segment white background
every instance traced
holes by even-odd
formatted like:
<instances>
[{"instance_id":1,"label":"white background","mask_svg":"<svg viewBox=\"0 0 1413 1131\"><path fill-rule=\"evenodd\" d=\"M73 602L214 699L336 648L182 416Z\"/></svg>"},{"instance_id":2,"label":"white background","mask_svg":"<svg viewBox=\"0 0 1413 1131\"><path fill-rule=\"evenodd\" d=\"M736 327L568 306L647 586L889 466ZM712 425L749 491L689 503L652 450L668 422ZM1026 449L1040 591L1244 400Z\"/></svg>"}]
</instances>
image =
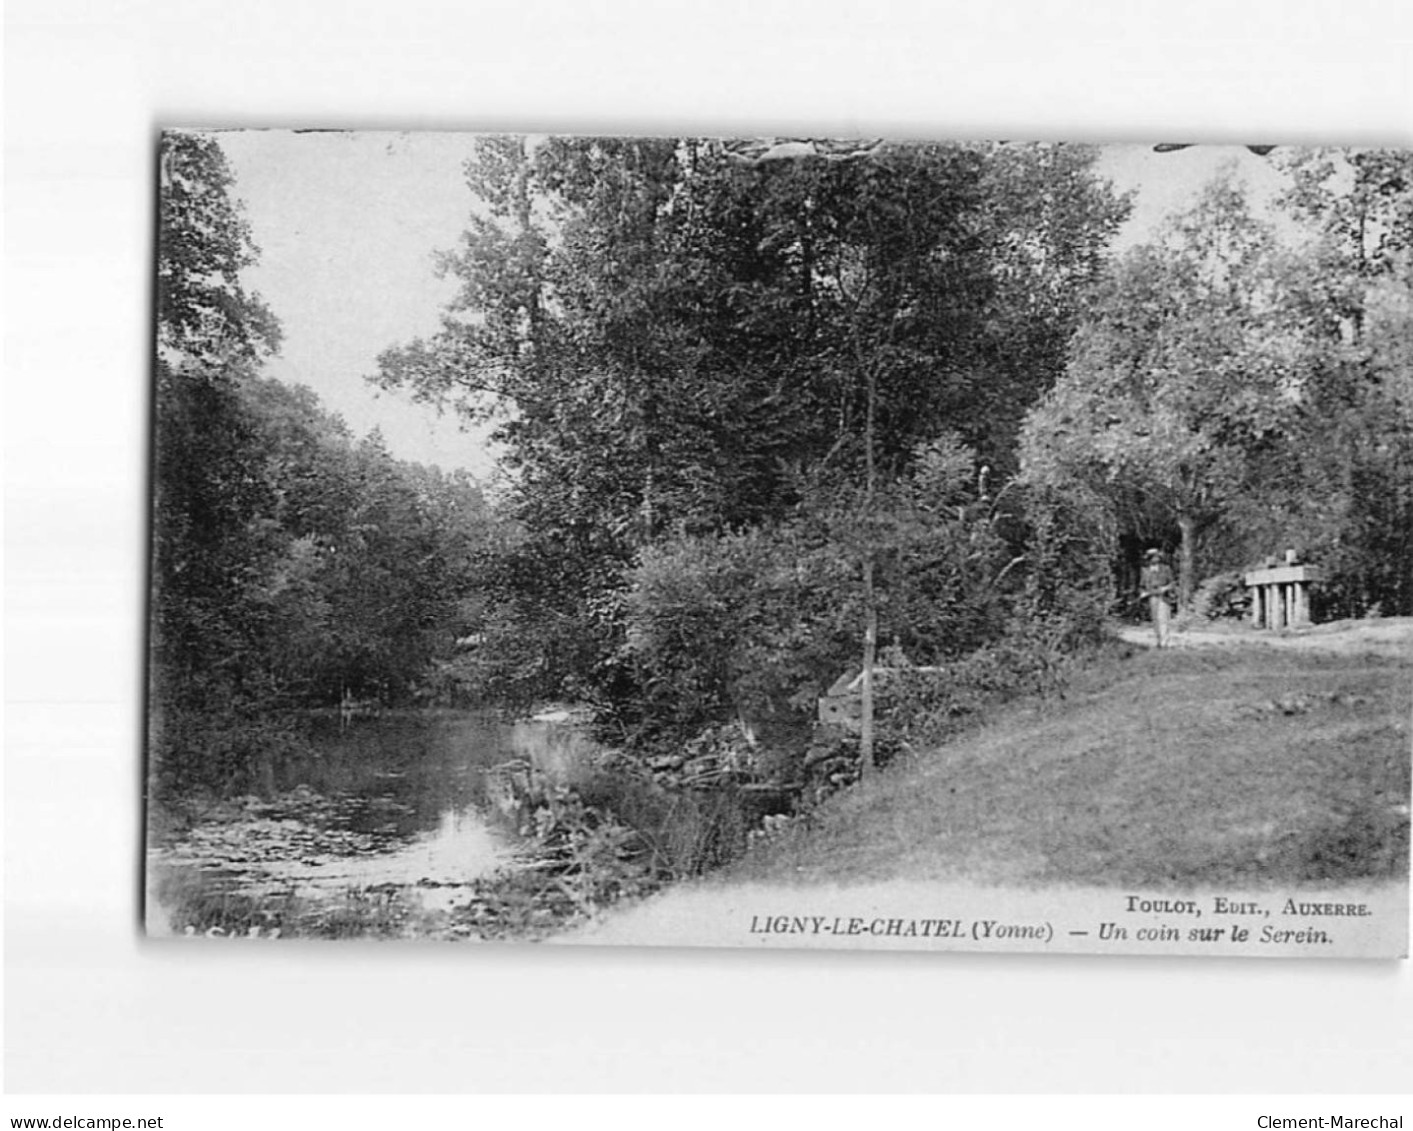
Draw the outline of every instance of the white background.
<instances>
[{"instance_id":1,"label":"white background","mask_svg":"<svg viewBox=\"0 0 1413 1131\"><path fill-rule=\"evenodd\" d=\"M640 132L923 134L956 137L1413 143L1412 7L1402 3L1070 2L1018 4L552 2L426 3L12 0L6 12L5 489L6 501L5 1002L7 1087L26 1092L609 1090L1190 1091L1408 1091L1413 1052L1413 972L1406 963L858 955L446 946L154 944L137 937L139 719L154 130L163 125L322 125Z\"/></svg>"}]
</instances>

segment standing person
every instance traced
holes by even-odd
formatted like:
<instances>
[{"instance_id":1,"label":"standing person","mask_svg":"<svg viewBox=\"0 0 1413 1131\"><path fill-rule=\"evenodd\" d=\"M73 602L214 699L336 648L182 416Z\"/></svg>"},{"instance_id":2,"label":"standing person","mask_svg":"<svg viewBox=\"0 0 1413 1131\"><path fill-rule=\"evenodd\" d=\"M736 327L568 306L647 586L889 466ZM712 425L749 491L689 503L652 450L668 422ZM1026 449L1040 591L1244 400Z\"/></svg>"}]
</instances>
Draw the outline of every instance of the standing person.
<instances>
[{"instance_id":1,"label":"standing person","mask_svg":"<svg viewBox=\"0 0 1413 1131\"><path fill-rule=\"evenodd\" d=\"M1170 622L1172 611L1168 601L1174 586L1174 577L1171 569L1157 548L1150 548L1146 554L1146 562L1141 577L1141 596L1149 600L1150 614L1159 648L1169 647L1170 643Z\"/></svg>"}]
</instances>

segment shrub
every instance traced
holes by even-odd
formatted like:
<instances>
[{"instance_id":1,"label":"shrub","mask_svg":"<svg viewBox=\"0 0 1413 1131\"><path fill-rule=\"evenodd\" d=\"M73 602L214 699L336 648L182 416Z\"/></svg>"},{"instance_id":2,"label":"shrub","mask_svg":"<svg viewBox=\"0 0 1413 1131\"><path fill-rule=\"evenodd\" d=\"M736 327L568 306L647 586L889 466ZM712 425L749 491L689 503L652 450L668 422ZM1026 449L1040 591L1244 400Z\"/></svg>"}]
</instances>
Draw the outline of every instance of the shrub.
<instances>
[{"instance_id":1,"label":"shrub","mask_svg":"<svg viewBox=\"0 0 1413 1131\"><path fill-rule=\"evenodd\" d=\"M1087 617L1054 615L1014 618L1002 638L928 671L905 669L882 684L879 698L882 735L911 745L930 744L949 738L987 707L1024 694L1063 694L1082 652L1100 639Z\"/></svg>"},{"instance_id":2,"label":"shrub","mask_svg":"<svg viewBox=\"0 0 1413 1131\"><path fill-rule=\"evenodd\" d=\"M1195 591L1189 613L1192 619L1203 620L1240 619L1248 613L1250 603L1242 572L1224 572L1205 579Z\"/></svg>"},{"instance_id":3,"label":"shrub","mask_svg":"<svg viewBox=\"0 0 1413 1131\"><path fill-rule=\"evenodd\" d=\"M625 603L626 631L625 651L637 675L643 713L656 725L686 730L731 709L732 686L752 620L758 620L765 558L763 539L751 536L719 538L683 538L645 551Z\"/></svg>"},{"instance_id":4,"label":"shrub","mask_svg":"<svg viewBox=\"0 0 1413 1131\"><path fill-rule=\"evenodd\" d=\"M861 655L865 614L861 567L866 554L872 559L881 640L893 642L921 664L961 655L1002 635L1009 613L1009 600L1021 575L1006 568L1011 556L990 504L926 480L891 490L866 514L847 494L810 499L791 523L769 531L679 539L645 550L623 603L625 665L634 671L647 732L667 730L684 737L711 723L739 714L757 720L812 709L815 698Z\"/></svg>"}]
</instances>

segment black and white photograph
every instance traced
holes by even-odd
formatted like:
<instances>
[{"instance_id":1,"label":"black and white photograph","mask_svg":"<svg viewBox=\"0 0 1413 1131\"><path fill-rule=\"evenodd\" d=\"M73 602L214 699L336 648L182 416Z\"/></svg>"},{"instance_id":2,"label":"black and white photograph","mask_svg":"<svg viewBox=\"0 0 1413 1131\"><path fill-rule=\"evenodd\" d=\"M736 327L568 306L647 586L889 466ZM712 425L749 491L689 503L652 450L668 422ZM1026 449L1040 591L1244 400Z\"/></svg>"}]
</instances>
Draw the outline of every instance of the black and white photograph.
<instances>
[{"instance_id":1,"label":"black and white photograph","mask_svg":"<svg viewBox=\"0 0 1413 1131\"><path fill-rule=\"evenodd\" d=\"M8 0L3 20L4 660L3 1122L52 1127L712 1126L1335 1129L1407 1127L1413 1016L1408 846L1413 689L1410 591L1413 7L1389 3L841 3L524 3Z\"/></svg>"},{"instance_id":2,"label":"black and white photograph","mask_svg":"<svg viewBox=\"0 0 1413 1131\"><path fill-rule=\"evenodd\" d=\"M1413 647L1413 151L1386 148L781 136L644 136L289 129L166 130L158 140L143 918L147 934L282 945L291 938L1353 959L1407 955Z\"/></svg>"}]
</instances>

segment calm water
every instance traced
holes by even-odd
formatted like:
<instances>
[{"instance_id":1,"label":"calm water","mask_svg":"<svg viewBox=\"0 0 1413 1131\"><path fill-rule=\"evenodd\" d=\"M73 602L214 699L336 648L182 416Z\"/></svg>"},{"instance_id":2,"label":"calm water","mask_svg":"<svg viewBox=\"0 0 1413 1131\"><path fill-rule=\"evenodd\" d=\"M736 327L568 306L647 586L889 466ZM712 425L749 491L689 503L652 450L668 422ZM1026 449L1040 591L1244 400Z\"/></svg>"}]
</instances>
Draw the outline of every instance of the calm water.
<instances>
[{"instance_id":1,"label":"calm water","mask_svg":"<svg viewBox=\"0 0 1413 1131\"><path fill-rule=\"evenodd\" d=\"M156 932L169 920L176 891L181 901L230 895L257 897L275 892L316 899L374 885L410 885L420 904L431 909L453 905L471 883L503 863L516 845L513 824L496 812L493 767L514 759L526 759L552 779L572 783L585 769L595 744L571 721L525 720L509 723L483 713L430 710L391 713L342 725L336 715L313 719L310 751L270 767L269 780L277 796L301 789L314 800L309 809L252 810L238 819L198 826L186 841L153 856L150 880Z\"/></svg>"},{"instance_id":2,"label":"calm water","mask_svg":"<svg viewBox=\"0 0 1413 1131\"><path fill-rule=\"evenodd\" d=\"M440 829L450 815L481 809L486 803L485 770L513 758L533 756L534 739L551 725L540 723L509 724L482 713L447 711L407 711L354 720L344 727L335 716L314 719L310 754L275 768L274 785L281 793L303 784L322 794L366 803L367 818L349 822L354 831L384 831L406 836Z\"/></svg>"}]
</instances>

